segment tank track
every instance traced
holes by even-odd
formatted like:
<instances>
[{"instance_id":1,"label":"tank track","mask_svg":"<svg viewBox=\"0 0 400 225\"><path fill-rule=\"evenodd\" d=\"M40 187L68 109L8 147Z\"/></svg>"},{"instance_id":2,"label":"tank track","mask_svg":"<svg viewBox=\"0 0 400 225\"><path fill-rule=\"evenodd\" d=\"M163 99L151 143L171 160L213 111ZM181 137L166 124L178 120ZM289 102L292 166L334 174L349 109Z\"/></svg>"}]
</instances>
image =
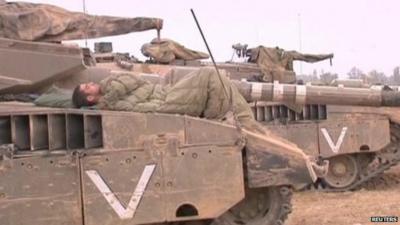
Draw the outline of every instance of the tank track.
<instances>
[{"instance_id":1,"label":"tank track","mask_svg":"<svg viewBox=\"0 0 400 225\"><path fill-rule=\"evenodd\" d=\"M362 188L362 185L371 179L383 173L383 172L400 163L400 124L392 122L390 123L391 143L380 151L376 153L371 163L368 164L365 168L361 168L361 172L358 180L349 186L344 188L332 188L328 186L324 186L320 180L315 184L310 187L310 189L316 189L319 191L334 192L353 191Z\"/></svg>"},{"instance_id":2,"label":"tank track","mask_svg":"<svg viewBox=\"0 0 400 225\"><path fill-rule=\"evenodd\" d=\"M274 223L277 225L283 225L288 216L292 211L292 204L291 200L292 196L292 190L288 187L281 187L279 190L280 195L282 199L283 204L281 205L281 209L279 215L279 219Z\"/></svg>"},{"instance_id":3,"label":"tank track","mask_svg":"<svg viewBox=\"0 0 400 225\"><path fill-rule=\"evenodd\" d=\"M279 203L278 207L271 208L267 215L266 214L257 216L257 221L242 219L237 219L235 215L231 213L235 210L230 210L226 213L215 219L208 222L204 221L201 225L244 225L248 224L269 225L283 225L288 216L292 211L292 205L291 201L292 195L292 189L286 186L275 187L275 189L269 193L275 196L270 199ZM268 215L270 212L273 215ZM185 225L191 224L190 223Z\"/></svg>"}]
</instances>

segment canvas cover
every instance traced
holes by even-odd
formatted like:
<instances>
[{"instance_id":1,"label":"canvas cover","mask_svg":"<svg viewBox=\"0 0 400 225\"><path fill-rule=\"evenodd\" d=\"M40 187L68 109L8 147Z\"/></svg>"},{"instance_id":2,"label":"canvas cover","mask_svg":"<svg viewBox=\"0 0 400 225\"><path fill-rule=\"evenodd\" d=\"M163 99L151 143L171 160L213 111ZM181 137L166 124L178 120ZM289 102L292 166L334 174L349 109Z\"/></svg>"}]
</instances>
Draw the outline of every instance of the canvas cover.
<instances>
[{"instance_id":1,"label":"canvas cover","mask_svg":"<svg viewBox=\"0 0 400 225\"><path fill-rule=\"evenodd\" d=\"M296 79L293 70L293 61L297 60L312 63L324 60L333 58L333 54L303 54L296 51L286 51L278 47L274 48L260 46L255 48L249 49L249 56L250 54L249 62L257 63L260 68L262 72L263 76L262 80L266 82L278 81L282 83L288 83L295 82Z\"/></svg>"},{"instance_id":2,"label":"canvas cover","mask_svg":"<svg viewBox=\"0 0 400 225\"><path fill-rule=\"evenodd\" d=\"M162 28L162 20L157 18L137 17L139 18L129 18L105 16L95 16L77 12L72 12L56 6L45 4L38 4L22 2L0 2L0 37L20 40L31 41L59 42L65 40L69 40L86 39L123 34L132 32L149 30Z\"/></svg>"},{"instance_id":3,"label":"canvas cover","mask_svg":"<svg viewBox=\"0 0 400 225\"><path fill-rule=\"evenodd\" d=\"M147 57L153 58L156 62L163 63L170 63L177 59L187 60L191 60L208 59L209 55L202 52L189 49L182 45L172 40L168 39L163 39L159 40L155 39L151 42L143 45L141 49L142 53Z\"/></svg>"}]
</instances>

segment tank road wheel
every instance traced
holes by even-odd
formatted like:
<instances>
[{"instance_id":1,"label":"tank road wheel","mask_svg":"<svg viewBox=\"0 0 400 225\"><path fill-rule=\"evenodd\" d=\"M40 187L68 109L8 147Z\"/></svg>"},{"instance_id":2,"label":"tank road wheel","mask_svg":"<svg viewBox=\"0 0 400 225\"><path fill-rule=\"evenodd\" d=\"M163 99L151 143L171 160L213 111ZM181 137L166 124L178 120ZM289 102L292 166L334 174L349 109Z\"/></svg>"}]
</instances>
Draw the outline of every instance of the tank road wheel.
<instances>
[{"instance_id":1,"label":"tank road wheel","mask_svg":"<svg viewBox=\"0 0 400 225\"><path fill-rule=\"evenodd\" d=\"M360 172L359 169L356 157L352 155L340 155L329 159L329 169L327 175L323 179L324 183L331 188L338 189L342 189L347 187L351 185L357 181Z\"/></svg>"},{"instance_id":2,"label":"tank road wheel","mask_svg":"<svg viewBox=\"0 0 400 225\"><path fill-rule=\"evenodd\" d=\"M240 202L221 216L213 221L212 221L211 225L282 225L287 216L291 211L291 204L290 202L292 193L290 188L286 187L267 187L269 188L247 189L245 198Z\"/></svg>"}]
</instances>

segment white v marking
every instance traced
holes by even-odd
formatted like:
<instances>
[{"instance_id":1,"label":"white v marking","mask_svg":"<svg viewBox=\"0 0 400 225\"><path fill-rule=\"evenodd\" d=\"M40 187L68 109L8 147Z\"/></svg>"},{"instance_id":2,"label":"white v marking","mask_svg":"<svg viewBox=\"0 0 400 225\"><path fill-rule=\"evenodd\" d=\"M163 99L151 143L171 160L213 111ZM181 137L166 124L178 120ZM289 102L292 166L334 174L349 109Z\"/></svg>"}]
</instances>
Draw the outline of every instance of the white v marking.
<instances>
[{"instance_id":1,"label":"white v marking","mask_svg":"<svg viewBox=\"0 0 400 225\"><path fill-rule=\"evenodd\" d=\"M125 209L121 203L115 195L110 189L104 181L96 170L87 170L86 173L102 194L109 204L114 210L122 220L134 218L133 217L143 195L147 185L156 167L155 163L150 165L146 165L137 185L126 208Z\"/></svg>"},{"instance_id":2,"label":"white v marking","mask_svg":"<svg viewBox=\"0 0 400 225\"><path fill-rule=\"evenodd\" d=\"M331 137L328 132L326 128L321 128L321 131L324 137L331 149L336 155L339 151L348 128L347 127L343 127L338 139L336 143L337 144L334 144Z\"/></svg>"}]
</instances>

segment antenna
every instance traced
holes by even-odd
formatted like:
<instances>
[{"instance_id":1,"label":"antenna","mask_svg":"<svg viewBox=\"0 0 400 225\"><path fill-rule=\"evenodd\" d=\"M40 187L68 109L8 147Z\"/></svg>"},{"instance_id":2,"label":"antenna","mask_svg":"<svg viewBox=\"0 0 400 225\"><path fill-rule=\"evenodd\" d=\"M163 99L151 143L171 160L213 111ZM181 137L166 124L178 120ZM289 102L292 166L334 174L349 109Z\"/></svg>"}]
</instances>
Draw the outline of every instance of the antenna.
<instances>
[{"instance_id":1,"label":"antenna","mask_svg":"<svg viewBox=\"0 0 400 225\"><path fill-rule=\"evenodd\" d=\"M83 8L83 13L86 14L87 14L86 4L86 0L82 0ZM85 47L87 48L88 47L87 38L87 33L85 29Z\"/></svg>"},{"instance_id":2,"label":"antenna","mask_svg":"<svg viewBox=\"0 0 400 225\"><path fill-rule=\"evenodd\" d=\"M241 135L241 125L239 121L236 113L236 109L233 103L233 98L232 89L233 88L229 87L230 95L229 97L228 90L223 81L220 73L216 63L207 42L200 25L195 14L193 9L190 9L191 12L197 26L204 42L208 51L209 54L212 61L217 74L220 82L224 90L224 93L227 99L229 99L229 110L232 112L235 124L237 130Z\"/></svg>"},{"instance_id":3,"label":"antenna","mask_svg":"<svg viewBox=\"0 0 400 225\"><path fill-rule=\"evenodd\" d=\"M298 13L298 30L299 28L298 32L299 38L298 36L299 40L299 51L301 54L302 50L302 38L301 23L301 15L302 14ZM302 67L302 63L300 60L300 74L303 75Z\"/></svg>"},{"instance_id":4,"label":"antenna","mask_svg":"<svg viewBox=\"0 0 400 225\"><path fill-rule=\"evenodd\" d=\"M193 10L194 9L190 9L191 12L198 28L203 40L205 44L211 59L215 69L225 93L226 97L229 98L228 92L227 87L226 89L224 82L223 84L222 78L215 61L211 51L206 40L202 30L195 14Z\"/></svg>"}]
</instances>

